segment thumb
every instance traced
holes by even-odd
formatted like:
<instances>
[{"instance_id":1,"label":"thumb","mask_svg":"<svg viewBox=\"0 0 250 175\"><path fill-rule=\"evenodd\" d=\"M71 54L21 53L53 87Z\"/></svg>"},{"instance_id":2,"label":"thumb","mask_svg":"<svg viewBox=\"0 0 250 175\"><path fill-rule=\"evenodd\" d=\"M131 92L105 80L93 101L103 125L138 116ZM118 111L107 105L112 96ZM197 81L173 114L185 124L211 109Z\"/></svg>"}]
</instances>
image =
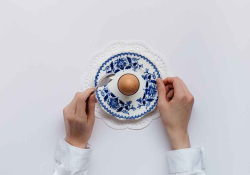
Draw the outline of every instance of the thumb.
<instances>
[{"instance_id":1,"label":"thumb","mask_svg":"<svg viewBox=\"0 0 250 175\"><path fill-rule=\"evenodd\" d=\"M158 99L159 97L158 104L158 105L163 104L165 104L166 100L166 89L164 84L162 80L163 79L157 78L157 82L158 96L159 96Z\"/></svg>"},{"instance_id":2,"label":"thumb","mask_svg":"<svg viewBox=\"0 0 250 175\"><path fill-rule=\"evenodd\" d=\"M89 98L87 106L87 108L88 114L87 112L88 120L88 124L89 122L92 126L94 124L95 118L95 107L96 99L94 94L92 94Z\"/></svg>"}]
</instances>

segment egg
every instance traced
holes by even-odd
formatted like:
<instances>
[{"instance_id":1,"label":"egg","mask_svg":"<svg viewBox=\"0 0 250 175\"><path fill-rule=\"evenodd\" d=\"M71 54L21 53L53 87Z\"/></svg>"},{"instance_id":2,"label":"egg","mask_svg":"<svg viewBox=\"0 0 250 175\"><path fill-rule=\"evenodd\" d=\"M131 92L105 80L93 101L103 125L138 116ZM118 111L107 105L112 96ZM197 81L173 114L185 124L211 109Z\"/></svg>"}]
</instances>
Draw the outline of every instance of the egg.
<instances>
[{"instance_id":1,"label":"egg","mask_svg":"<svg viewBox=\"0 0 250 175\"><path fill-rule=\"evenodd\" d=\"M140 85L138 78L135 75L131 74L123 74L125 75L121 76L118 82L118 87L121 93L125 94L123 95L129 95L127 96L135 94L138 90Z\"/></svg>"}]
</instances>

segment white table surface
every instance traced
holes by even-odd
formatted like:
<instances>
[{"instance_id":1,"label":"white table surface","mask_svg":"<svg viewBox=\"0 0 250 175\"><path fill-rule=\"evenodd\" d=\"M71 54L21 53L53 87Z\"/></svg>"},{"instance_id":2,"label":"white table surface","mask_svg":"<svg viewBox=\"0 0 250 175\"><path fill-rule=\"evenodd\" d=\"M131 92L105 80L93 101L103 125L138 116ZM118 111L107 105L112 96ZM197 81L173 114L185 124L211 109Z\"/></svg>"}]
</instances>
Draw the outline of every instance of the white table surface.
<instances>
[{"instance_id":1,"label":"white table surface","mask_svg":"<svg viewBox=\"0 0 250 175\"><path fill-rule=\"evenodd\" d=\"M72 1L60 0L0 0L0 7L0 175L43 175L52 174L54 170L54 154L58 140L65 133L62 112L63 107L69 103L76 92L81 90L82 75L92 54L101 49L109 42L115 40L143 40L168 58L172 72L183 79L195 97L195 103L189 127L190 138L193 146L203 146L206 150L206 156L207 174L216 175L237 175L250 173L250 143L249 139L250 127L250 78L250 27L249 23L250 9L250 0L211 0L207 1L195 0L178 1L156 0L128 0L124 1L112 0L76 0ZM117 131L106 126L103 121L97 119L90 142L94 151L88 175L168 175L168 168L166 154L170 147L161 119L156 119L148 128L138 131L127 130Z\"/></svg>"}]
</instances>

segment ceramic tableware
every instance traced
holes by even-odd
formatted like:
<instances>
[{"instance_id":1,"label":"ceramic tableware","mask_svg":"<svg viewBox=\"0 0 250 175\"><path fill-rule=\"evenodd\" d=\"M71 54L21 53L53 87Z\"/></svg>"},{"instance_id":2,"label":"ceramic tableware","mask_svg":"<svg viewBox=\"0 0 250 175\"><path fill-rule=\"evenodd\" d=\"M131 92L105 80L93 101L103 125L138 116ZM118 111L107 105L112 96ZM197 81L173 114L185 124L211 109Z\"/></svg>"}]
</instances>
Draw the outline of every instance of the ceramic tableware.
<instances>
[{"instance_id":1,"label":"ceramic tableware","mask_svg":"<svg viewBox=\"0 0 250 175\"><path fill-rule=\"evenodd\" d=\"M115 73L113 80L109 83L104 86L97 89L95 93L97 99L101 106L103 110L120 120L129 120L138 119L142 117L146 114L150 112L156 107L158 100L158 95L156 81L157 78L160 78L160 74L157 68L153 62L148 58L142 55L135 53L128 52L130 53L120 53L109 58L101 65L96 74L94 82L96 87L101 78L107 74Z\"/></svg>"}]
</instances>

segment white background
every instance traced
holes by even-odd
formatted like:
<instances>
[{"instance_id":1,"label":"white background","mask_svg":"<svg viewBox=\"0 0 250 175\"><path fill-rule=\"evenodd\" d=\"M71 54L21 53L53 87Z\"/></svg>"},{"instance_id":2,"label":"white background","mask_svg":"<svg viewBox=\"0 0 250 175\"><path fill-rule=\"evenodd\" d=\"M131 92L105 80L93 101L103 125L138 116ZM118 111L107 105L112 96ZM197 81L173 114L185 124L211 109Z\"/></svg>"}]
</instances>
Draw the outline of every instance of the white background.
<instances>
[{"instance_id":1,"label":"white background","mask_svg":"<svg viewBox=\"0 0 250 175\"><path fill-rule=\"evenodd\" d=\"M65 134L62 112L63 107L69 103L77 91L81 91L82 76L91 56L112 40L143 40L153 48L161 52L169 61L172 72L183 79L195 97L195 103L189 129L192 146L205 146L206 154L207 175L229 175L250 174L250 143L249 139L250 127L250 78L250 27L249 23L250 11L250 0L187 0L183 1L173 0L104 0L0 0L0 175L43 175L52 174L54 170L54 154L59 138ZM171 148L160 118L154 121L145 129L138 131L128 130L116 131L106 126L102 121L97 119L92 137L90 141L94 151L88 175L168 175L168 169L166 153Z\"/></svg>"}]
</instances>

